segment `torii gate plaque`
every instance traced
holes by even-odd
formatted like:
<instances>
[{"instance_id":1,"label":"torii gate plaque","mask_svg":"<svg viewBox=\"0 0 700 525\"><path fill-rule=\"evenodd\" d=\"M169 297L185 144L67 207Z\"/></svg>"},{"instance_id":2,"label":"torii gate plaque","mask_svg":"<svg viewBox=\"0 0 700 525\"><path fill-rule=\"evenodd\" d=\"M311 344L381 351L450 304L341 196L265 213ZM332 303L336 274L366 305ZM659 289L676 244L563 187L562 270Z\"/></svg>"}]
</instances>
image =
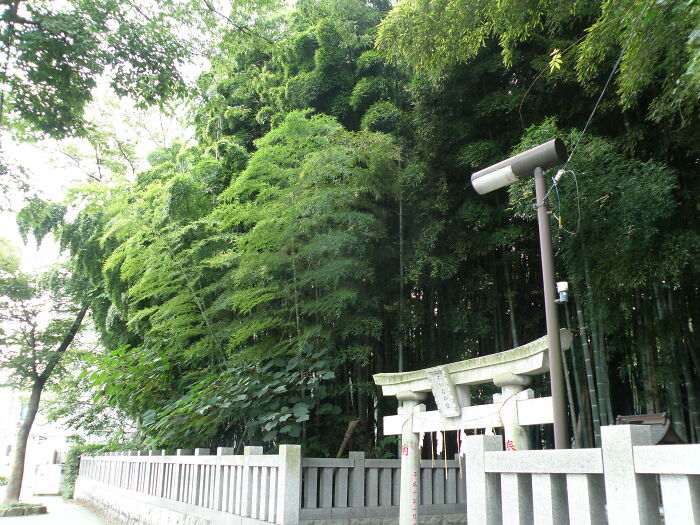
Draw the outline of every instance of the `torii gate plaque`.
<instances>
[{"instance_id":1,"label":"torii gate plaque","mask_svg":"<svg viewBox=\"0 0 700 525\"><path fill-rule=\"evenodd\" d=\"M488 429L503 427L506 450L528 450L529 446L527 434L523 426L553 423L552 397L535 398L532 389L524 389L531 383L531 376L549 372L547 337L543 337L525 345L499 353L412 372L374 374L375 384L382 387L383 395L395 395L400 403L397 415L384 417L384 435L402 435L401 460L400 525L416 525L419 513L420 485L420 465L419 434L425 432L455 431L471 429ZM494 404L471 406L470 385L480 384L492 382L501 388L501 394L494 394ZM560 329L561 350L570 348L572 340L571 331ZM438 407L438 411L428 411L422 402L431 391Z\"/></svg>"}]
</instances>

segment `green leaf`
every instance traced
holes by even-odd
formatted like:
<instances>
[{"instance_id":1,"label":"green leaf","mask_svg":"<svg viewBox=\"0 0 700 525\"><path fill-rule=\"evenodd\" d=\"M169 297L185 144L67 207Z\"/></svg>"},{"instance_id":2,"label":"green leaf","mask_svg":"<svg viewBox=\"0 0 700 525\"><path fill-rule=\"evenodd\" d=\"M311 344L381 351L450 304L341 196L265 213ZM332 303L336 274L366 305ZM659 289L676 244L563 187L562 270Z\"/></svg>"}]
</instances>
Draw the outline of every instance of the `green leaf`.
<instances>
[{"instance_id":1,"label":"green leaf","mask_svg":"<svg viewBox=\"0 0 700 525\"><path fill-rule=\"evenodd\" d=\"M293 413L296 418L300 417L304 415L307 415L309 411L310 405L307 404L302 402L298 402L300 403L295 404L293 408Z\"/></svg>"}]
</instances>

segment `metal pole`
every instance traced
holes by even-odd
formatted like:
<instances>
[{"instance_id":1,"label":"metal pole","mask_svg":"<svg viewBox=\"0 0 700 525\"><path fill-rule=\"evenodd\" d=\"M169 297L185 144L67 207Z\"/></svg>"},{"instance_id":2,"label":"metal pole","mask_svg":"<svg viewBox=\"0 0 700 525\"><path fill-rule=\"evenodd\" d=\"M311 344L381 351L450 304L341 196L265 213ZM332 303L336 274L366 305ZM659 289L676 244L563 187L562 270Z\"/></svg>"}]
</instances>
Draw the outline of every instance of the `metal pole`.
<instances>
[{"instance_id":1,"label":"metal pole","mask_svg":"<svg viewBox=\"0 0 700 525\"><path fill-rule=\"evenodd\" d=\"M560 449L570 448L566 410L561 351L558 314L556 298L553 251L551 237L548 203L546 201L546 187L543 168L537 167L534 171L538 224L541 255L546 322L549 353L550 375L552 398L555 448Z\"/></svg>"}]
</instances>

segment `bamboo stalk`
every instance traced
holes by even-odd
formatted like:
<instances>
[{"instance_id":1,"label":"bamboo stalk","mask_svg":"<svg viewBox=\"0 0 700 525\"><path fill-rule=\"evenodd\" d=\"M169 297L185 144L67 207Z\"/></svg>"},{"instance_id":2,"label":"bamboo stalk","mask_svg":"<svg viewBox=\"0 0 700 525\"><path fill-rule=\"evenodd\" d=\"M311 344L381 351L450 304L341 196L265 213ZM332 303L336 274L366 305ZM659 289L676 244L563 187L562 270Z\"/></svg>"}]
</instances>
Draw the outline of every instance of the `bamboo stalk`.
<instances>
[{"instance_id":1,"label":"bamboo stalk","mask_svg":"<svg viewBox=\"0 0 700 525\"><path fill-rule=\"evenodd\" d=\"M584 435L581 429L581 421L584 417L584 413L582 401L581 386L579 376L578 367L576 362L575 345L573 340L572 342L570 352L572 364L574 380L578 411L578 420L574 416L573 406L574 407L573 401L569 399L570 406L572 407L572 419L575 425L574 430L576 438L577 448L581 446L587 446L586 439L582 439ZM565 311L565 317L567 329L571 330L571 321L568 303L564 303ZM563 361L566 367L567 383L567 389L570 389L569 372L565 355Z\"/></svg>"},{"instance_id":2,"label":"bamboo stalk","mask_svg":"<svg viewBox=\"0 0 700 525\"><path fill-rule=\"evenodd\" d=\"M604 426L610 424L609 415L607 412L607 407L604 369L602 363L604 356L601 352L600 344L601 340L599 333L593 294L590 284L590 273L588 267L587 259L584 259L584 263L586 283L586 289L590 312L590 320L591 338L595 371L596 386L600 424Z\"/></svg>"},{"instance_id":3,"label":"bamboo stalk","mask_svg":"<svg viewBox=\"0 0 700 525\"><path fill-rule=\"evenodd\" d=\"M596 383L590 356L590 349L588 344L587 333L579 298L576 303L577 320L579 325L579 333L583 354L586 373L591 411L591 416L593 428L594 442L595 446L599 447L601 443L600 438L600 429L601 425L600 414L598 404L598 398L596 390Z\"/></svg>"}]
</instances>

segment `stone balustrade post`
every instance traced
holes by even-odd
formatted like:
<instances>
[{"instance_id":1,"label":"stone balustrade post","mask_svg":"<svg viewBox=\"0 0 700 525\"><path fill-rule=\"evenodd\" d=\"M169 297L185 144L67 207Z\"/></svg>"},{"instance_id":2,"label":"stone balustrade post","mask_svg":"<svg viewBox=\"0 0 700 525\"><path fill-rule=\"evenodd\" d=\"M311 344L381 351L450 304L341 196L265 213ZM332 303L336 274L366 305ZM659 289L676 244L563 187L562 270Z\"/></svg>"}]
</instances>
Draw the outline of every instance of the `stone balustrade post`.
<instances>
[{"instance_id":1,"label":"stone balustrade post","mask_svg":"<svg viewBox=\"0 0 700 525\"><path fill-rule=\"evenodd\" d=\"M302 477L301 458L301 447L298 445L279 445L279 452L278 476L277 495L277 502L276 523L279 525L297 525L299 522L299 517L301 501L301 481Z\"/></svg>"},{"instance_id":2,"label":"stone balustrade post","mask_svg":"<svg viewBox=\"0 0 700 525\"><path fill-rule=\"evenodd\" d=\"M230 489L230 476L226 476L226 467L219 461L215 478L215 493L214 509L218 510L229 511L225 508L225 496ZM215 450L218 457L235 454L235 449L232 447L219 447Z\"/></svg>"},{"instance_id":3,"label":"stone balustrade post","mask_svg":"<svg viewBox=\"0 0 700 525\"><path fill-rule=\"evenodd\" d=\"M503 444L500 436L476 435L478 436L467 436L463 444L465 448L465 475L467 506L467 523L482 525L501 525L501 487L499 474L485 473L485 453L492 451L503 451Z\"/></svg>"},{"instance_id":4,"label":"stone balustrade post","mask_svg":"<svg viewBox=\"0 0 700 525\"><path fill-rule=\"evenodd\" d=\"M355 462L349 474L350 478L350 490L348 503L350 507L365 507L365 456L364 452L358 452L354 451L349 453L349 458Z\"/></svg>"},{"instance_id":5,"label":"stone balustrade post","mask_svg":"<svg viewBox=\"0 0 700 525\"><path fill-rule=\"evenodd\" d=\"M242 479L242 489L241 496L242 498L240 511L240 515L244 517L250 517L252 510L252 493L253 489L252 476L252 469L249 463L249 457L252 455L259 455L263 454L263 447L259 446L244 446L244 461Z\"/></svg>"},{"instance_id":6,"label":"stone balustrade post","mask_svg":"<svg viewBox=\"0 0 700 525\"><path fill-rule=\"evenodd\" d=\"M194 478L192 488L193 493L192 496L193 503L196 505L203 505L204 493L204 486L206 466L198 464L194 466ZM206 456L210 455L211 449L209 448L194 448L194 456Z\"/></svg>"},{"instance_id":7,"label":"stone balustrade post","mask_svg":"<svg viewBox=\"0 0 700 525\"><path fill-rule=\"evenodd\" d=\"M182 463L178 462L175 466L175 472L173 476L174 492L176 501L183 501L185 490L185 470ZM192 455L192 449L176 449L176 456L187 456Z\"/></svg>"},{"instance_id":8,"label":"stone balustrade post","mask_svg":"<svg viewBox=\"0 0 700 525\"><path fill-rule=\"evenodd\" d=\"M625 525L631 523L642 525L656 525L660 523L658 494L654 477L636 474L635 467L633 446L652 444L651 431L650 427L642 425L617 425L601 427L602 450L608 521L609 525Z\"/></svg>"}]
</instances>

